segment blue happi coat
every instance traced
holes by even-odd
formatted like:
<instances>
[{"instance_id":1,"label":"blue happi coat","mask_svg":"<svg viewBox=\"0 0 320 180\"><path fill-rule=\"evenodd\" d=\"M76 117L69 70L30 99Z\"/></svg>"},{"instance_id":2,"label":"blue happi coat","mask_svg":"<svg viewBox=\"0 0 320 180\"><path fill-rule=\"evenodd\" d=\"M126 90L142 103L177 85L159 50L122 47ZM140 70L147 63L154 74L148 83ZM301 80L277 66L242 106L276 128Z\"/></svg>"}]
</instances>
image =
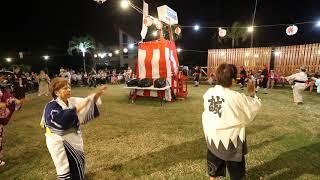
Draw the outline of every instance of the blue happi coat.
<instances>
[{"instance_id":1,"label":"blue happi coat","mask_svg":"<svg viewBox=\"0 0 320 180\"><path fill-rule=\"evenodd\" d=\"M85 169L85 159L83 147L83 142L80 129L80 124L83 124L98 116L99 114L96 104L94 100L93 96L89 97L89 102L87 106L81 111L78 114L75 107L75 105L84 99L82 98L76 98L72 97L68 99L68 106L62 100L58 98L49 102L45 107L42 118L41 125L46 128L46 142L47 146L56 168L58 179L84 179Z\"/></svg>"}]
</instances>

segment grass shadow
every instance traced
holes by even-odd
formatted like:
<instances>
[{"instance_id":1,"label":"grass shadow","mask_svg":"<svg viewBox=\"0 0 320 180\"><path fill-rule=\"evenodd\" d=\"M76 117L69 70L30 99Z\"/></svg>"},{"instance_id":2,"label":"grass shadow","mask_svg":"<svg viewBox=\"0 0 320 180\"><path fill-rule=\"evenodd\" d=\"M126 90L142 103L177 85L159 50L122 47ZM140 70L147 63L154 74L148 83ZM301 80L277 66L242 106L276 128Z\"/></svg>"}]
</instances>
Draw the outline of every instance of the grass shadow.
<instances>
[{"instance_id":1,"label":"grass shadow","mask_svg":"<svg viewBox=\"0 0 320 180\"><path fill-rule=\"evenodd\" d=\"M181 144L170 146L159 151L140 156L123 163L117 164L112 165L101 169L99 173L102 171L111 171L121 177L131 178L136 177L140 177L144 175L149 175L156 172L166 169L176 164L184 161L191 160L205 159L206 153L206 146L204 138L198 138L198 139L191 141L186 142ZM87 174L87 179L93 179L97 172L92 172Z\"/></svg>"},{"instance_id":2,"label":"grass shadow","mask_svg":"<svg viewBox=\"0 0 320 180\"><path fill-rule=\"evenodd\" d=\"M255 134L259 132L259 133L263 131L264 130L266 130L272 127L272 125L251 125L247 127L246 130L246 134Z\"/></svg>"},{"instance_id":3,"label":"grass shadow","mask_svg":"<svg viewBox=\"0 0 320 180\"><path fill-rule=\"evenodd\" d=\"M274 180L279 179L294 179L304 174L310 174L318 176L320 175L320 150L319 152L320 147L320 143L316 143L311 145L285 152L279 155L277 158L270 161L259 166L254 167L250 169L247 174L247 179L259 179L263 178L274 179Z\"/></svg>"},{"instance_id":4,"label":"grass shadow","mask_svg":"<svg viewBox=\"0 0 320 180\"><path fill-rule=\"evenodd\" d=\"M286 134L281 136L280 136L270 140L266 140L260 143L252 145L249 145L249 148L248 148L250 152L251 152L256 149L260 148L265 147L276 142L278 142L285 138Z\"/></svg>"}]
</instances>

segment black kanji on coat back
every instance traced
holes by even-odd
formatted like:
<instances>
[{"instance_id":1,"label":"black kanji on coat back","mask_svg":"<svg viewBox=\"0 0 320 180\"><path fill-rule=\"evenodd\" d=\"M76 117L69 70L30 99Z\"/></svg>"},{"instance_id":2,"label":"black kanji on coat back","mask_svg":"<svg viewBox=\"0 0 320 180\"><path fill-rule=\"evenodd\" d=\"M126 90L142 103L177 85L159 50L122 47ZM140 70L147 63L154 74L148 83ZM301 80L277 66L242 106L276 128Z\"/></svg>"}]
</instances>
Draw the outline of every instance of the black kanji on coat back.
<instances>
[{"instance_id":1,"label":"black kanji on coat back","mask_svg":"<svg viewBox=\"0 0 320 180\"><path fill-rule=\"evenodd\" d=\"M221 118L222 112L222 104L224 101L224 99L219 97L220 96L211 96L211 99L208 100L209 104L210 103L209 107L209 111L219 115L219 118Z\"/></svg>"}]
</instances>

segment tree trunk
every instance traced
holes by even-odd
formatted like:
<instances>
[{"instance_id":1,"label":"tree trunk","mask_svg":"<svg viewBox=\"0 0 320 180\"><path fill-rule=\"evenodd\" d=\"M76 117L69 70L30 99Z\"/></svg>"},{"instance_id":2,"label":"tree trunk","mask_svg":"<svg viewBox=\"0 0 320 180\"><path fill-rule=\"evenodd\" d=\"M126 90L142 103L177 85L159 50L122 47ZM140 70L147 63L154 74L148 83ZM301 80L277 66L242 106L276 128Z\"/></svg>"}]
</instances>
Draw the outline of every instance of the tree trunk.
<instances>
[{"instance_id":1,"label":"tree trunk","mask_svg":"<svg viewBox=\"0 0 320 180\"><path fill-rule=\"evenodd\" d=\"M95 58L92 58L93 62L93 67L95 71L96 69L97 63ZM101 61L101 58L98 59Z\"/></svg>"},{"instance_id":2,"label":"tree trunk","mask_svg":"<svg viewBox=\"0 0 320 180\"><path fill-rule=\"evenodd\" d=\"M232 38L232 48L236 47L235 46L235 40L236 39Z\"/></svg>"},{"instance_id":3,"label":"tree trunk","mask_svg":"<svg viewBox=\"0 0 320 180\"><path fill-rule=\"evenodd\" d=\"M83 56L83 65L84 73L86 73L86 69L85 56Z\"/></svg>"}]
</instances>

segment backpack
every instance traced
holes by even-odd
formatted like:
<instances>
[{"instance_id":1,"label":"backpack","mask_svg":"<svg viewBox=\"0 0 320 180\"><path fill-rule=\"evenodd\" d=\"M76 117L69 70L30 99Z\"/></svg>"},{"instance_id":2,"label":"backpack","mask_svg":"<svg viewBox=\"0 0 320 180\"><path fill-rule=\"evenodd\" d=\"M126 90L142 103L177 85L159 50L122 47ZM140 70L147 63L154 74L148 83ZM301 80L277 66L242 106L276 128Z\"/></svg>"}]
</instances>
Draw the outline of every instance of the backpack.
<instances>
[{"instance_id":1,"label":"backpack","mask_svg":"<svg viewBox=\"0 0 320 180\"><path fill-rule=\"evenodd\" d=\"M166 79L162 78L159 78L155 80L154 83L154 87L157 88L162 88L166 87Z\"/></svg>"},{"instance_id":2,"label":"backpack","mask_svg":"<svg viewBox=\"0 0 320 180\"><path fill-rule=\"evenodd\" d=\"M139 80L137 79L132 79L126 82L126 83L128 87L131 87L138 86L138 84Z\"/></svg>"},{"instance_id":3,"label":"backpack","mask_svg":"<svg viewBox=\"0 0 320 180\"><path fill-rule=\"evenodd\" d=\"M149 87L153 85L152 79L145 78L143 79L142 79L138 82L138 86L141 87Z\"/></svg>"}]
</instances>

